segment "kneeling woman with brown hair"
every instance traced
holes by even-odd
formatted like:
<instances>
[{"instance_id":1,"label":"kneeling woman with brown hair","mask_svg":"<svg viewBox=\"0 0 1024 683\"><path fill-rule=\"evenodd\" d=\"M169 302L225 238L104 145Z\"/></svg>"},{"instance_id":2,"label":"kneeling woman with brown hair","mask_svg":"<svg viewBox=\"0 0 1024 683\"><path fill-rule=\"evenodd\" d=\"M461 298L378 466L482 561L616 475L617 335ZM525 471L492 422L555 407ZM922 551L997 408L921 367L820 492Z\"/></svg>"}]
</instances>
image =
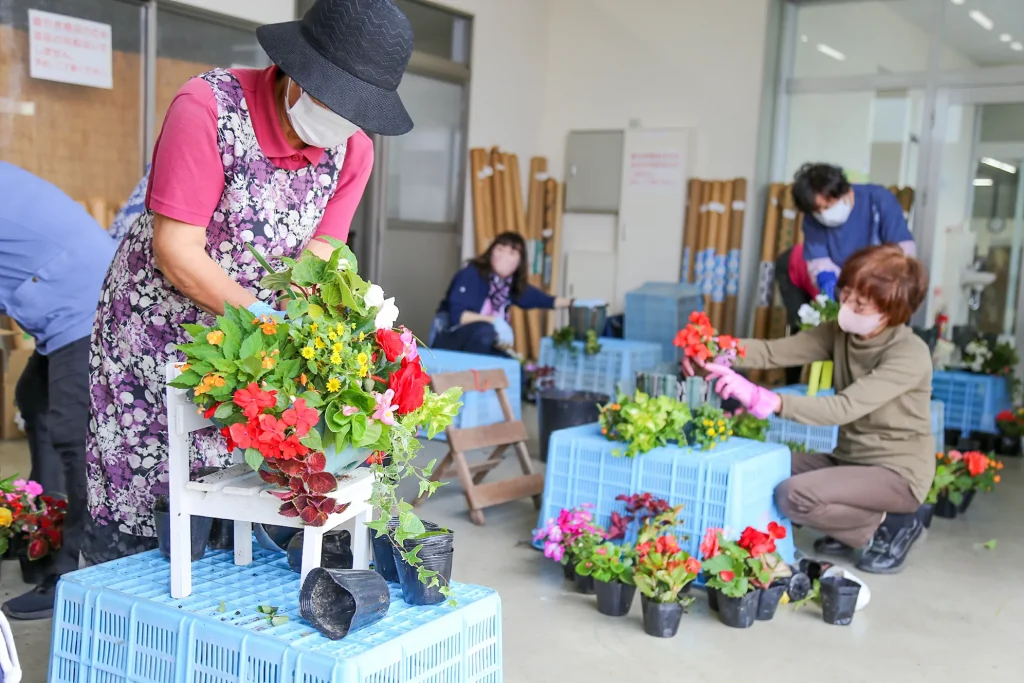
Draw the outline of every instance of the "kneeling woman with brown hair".
<instances>
[{"instance_id":1,"label":"kneeling woman with brown hair","mask_svg":"<svg viewBox=\"0 0 1024 683\"><path fill-rule=\"evenodd\" d=\"M837 289L841 306L838 320L781 340L742 340L747 351L741 367L763 369L793 366L826 360L834 361L835 396L817 397L779 394L751 383L728 367L707 365L711 375L720 378L715 389L725 398L734 397L760 418L772 414L808 425L840 425L837 446L833 453L793 453L792 476L777 487L774 495L781 511L795 523L806 525L828 534L814 545L820 553L865 550L856 566L867 573L895 573L901 570L912 543L920 536L923 527L915 514L930 489L934 473L935 444L931 429L930 408L932 364L928 347L907 324L927 293L927 274L922 264L893 244L866 248L853 255L842 268Z\"/></svg>"}]
</instances>

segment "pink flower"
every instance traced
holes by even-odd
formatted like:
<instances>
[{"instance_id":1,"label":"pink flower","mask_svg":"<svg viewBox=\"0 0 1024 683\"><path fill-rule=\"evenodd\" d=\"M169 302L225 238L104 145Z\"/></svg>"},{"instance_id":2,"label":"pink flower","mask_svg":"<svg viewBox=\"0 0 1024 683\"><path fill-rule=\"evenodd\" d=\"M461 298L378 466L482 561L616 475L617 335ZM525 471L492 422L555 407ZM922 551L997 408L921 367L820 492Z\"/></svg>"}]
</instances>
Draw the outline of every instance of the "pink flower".
<instances>
[{"instance_id":1,"label":"pink flower","mask_svg":"<svg viewBox=\"0 0 1024 683\"><path fill-rule=\"evenodd\" d=\"M359 408L352 406L344 406L342 409L343 416L351 416L359 412Z\"/></svg>"},{"instance_id":2,"label":"pink flower","mask_svg":"<svg viewBox=\"0 0 1024 683\"><path fill-rule=\"evenodd\" d=\"M43 487L35 481L19 479L14 482L13 484L15 488L24 492L30 499L43 494Z\"/></svg>"},{"instance_id":3,"label":"pink flower","mask_svg":"<svg viewBox=\"0 0 1024 683\"><path fill-rule=\"evenodd\" d=\"M596 549L596 553L598 554L605 555L607 554L607 549L603 546Z\"/></svg>"},{"instance_id":4,"label":"pink flower","mask_svg":"<svg viewBox=\"0 0 1024 683\"><path fill-rule=\"evenodd\" d=\"M404 347L404 360L413 361L417 360L419 356L415 338L412 332L403 326L401 336Z\"/></svg>"},{"instance_id":5,"label":"pink flower","mask_svg":"<svg viewBox=\"0 0 1024 683\"><path fill-rule=\"evenodd\" d=\"M562 561L565 551L561 544L552 542L548 542L544 544L544 556L557 562Z\"/></svg>"},{"instance_id":6,"label":"pink flower","mask_svg":"<svg viewBox=\"0 0 1024 683\"><path fill-rule=\"evenodd\" d=\"M951 450L948 454L949 460L952 462L958 462L963 459L963 455L960 451L956 450Z\"/></svg>"},{"instance_id":7,"label":"pink flower","mask_svg":"<svg viewBox=\"0 0 1024 683\"><path fill-rule=\"evenodd\" d=\"M392 404L395 394L394 389L388 389L382 394L378 392L372 392L376 402L376 407L371 419L377 420L386 425L395 425L394 412L399 406Z\"/></svg>"}]
</instances>

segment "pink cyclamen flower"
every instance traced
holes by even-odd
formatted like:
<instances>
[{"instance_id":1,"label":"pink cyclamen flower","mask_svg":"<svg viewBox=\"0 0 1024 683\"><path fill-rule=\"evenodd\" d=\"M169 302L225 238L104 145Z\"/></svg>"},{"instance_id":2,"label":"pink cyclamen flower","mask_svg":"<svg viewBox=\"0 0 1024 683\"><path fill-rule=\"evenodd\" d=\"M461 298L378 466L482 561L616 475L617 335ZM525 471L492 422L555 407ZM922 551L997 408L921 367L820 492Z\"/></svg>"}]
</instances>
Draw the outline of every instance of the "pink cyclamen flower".
<instances>
[{"instance_id":1,"label":"pink cyclamen flower","mask_svg":"<svg viewBox=\"0 0 1024 683\"><path fill-rule=\"evenodd\" d=\"M404 359L410 361L416 361L419 357L416 341L411 331L403 327L400 337L404 346Z\"/></svg>"},{"instance_id":2,"label":"pink cyclamen flower","mask_svg":"<svg viewBox=\"0 0 1024 683\"><path fill-rule=\"evenodd\" d=\"M359 412L359 408L352 406L347 406L347 405L342 408L342 412L343 416L351 416Z\"/></svg>"},{"instance_id":3,"label":"pink cyclamen flower","mask_svg":"<svg viewBox=\"0 0 1024 683\"><path fill-rule=\"evenodd\" d=\"M376 407L371 419L377 420L386 425L395 425L394 412L399 406L392 404L395 394L394 389L388 389L382 394L378 392L372 392L376 402Z\"/></svg>"}]
</instances>

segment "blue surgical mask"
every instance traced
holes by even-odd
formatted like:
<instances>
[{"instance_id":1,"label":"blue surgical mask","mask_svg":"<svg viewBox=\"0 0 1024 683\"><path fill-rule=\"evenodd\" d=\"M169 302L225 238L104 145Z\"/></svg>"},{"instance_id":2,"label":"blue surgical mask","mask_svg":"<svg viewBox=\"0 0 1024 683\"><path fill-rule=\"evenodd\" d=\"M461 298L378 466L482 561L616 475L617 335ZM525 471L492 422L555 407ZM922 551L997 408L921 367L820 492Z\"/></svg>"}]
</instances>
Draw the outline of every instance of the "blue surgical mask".
<instances>
[{"instance_id":1,"label":"blue surgical mask","mask_svg":"<svg viewBox=\"0 0 1024 683\"><path fill-rule=\"evenodd\" d=\"M844 199L837 202L830 207L822 211L815 214L815 218L823 225L827 227L837 227L843 225L848 219L853 208L851 204Z\"/></svg>"}]
</instances>

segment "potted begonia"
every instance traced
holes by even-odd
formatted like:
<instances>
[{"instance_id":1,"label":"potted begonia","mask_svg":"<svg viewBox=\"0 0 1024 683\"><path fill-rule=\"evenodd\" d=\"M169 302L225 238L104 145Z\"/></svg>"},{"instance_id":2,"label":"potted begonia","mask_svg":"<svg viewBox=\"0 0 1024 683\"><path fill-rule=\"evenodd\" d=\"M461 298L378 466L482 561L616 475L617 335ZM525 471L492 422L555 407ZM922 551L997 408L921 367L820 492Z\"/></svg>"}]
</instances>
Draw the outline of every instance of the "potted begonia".
<instances>
[{"instance_id":1,"label":"potted begonia","mask_svg":"<svg viewBox=\"0 0 1024 683\"><path fill-rule=\"evenodd\" d=\"M609 616L617 617L626 615L629 611L634 598L636 587L634 580L634 551L631 545L620 545L607 541L602 543L585 547L580 554L575 566L576 577L592 577L597 601L597 608L600 613Z\"/></svg>"},{"instance_id":2,"label":"potted begonia","mask_svg":"<svg viewBox=\"0 0 1024 683\"><path fill-rule=\"evenodd\" d=\"M702 563L682 550L674 530L683 507L679 506L655 517L647 519L639 533L635 548L636 566L634 580L642 595L643 622L645 632L652 636L666 638L676 636L683 612L693 599L685 595L700 572Z\"/></svg>"},{"instance_id":3,"label":"potted begonia","mask_svg":"<svg viewBox=\"0 0 1024 683\"><path fill-rule=\"evenodd\" d=\"M748 628L757 620L771 620L785 589L785 583L777 579L784 565L776 550L775 541L787 537L786 529L775 522L770 522L765 532L748 526L736 541L726 539L720 529L708 529L701 545L701 551L704 558L702 567L707 579L707 587L716 591L717 605L721 621L726 625L737 628Z\"/></svg>"}]
</instances>

